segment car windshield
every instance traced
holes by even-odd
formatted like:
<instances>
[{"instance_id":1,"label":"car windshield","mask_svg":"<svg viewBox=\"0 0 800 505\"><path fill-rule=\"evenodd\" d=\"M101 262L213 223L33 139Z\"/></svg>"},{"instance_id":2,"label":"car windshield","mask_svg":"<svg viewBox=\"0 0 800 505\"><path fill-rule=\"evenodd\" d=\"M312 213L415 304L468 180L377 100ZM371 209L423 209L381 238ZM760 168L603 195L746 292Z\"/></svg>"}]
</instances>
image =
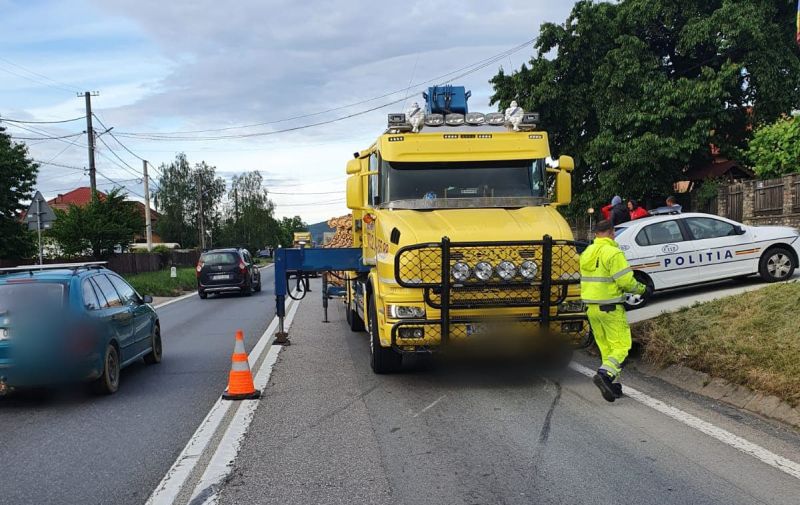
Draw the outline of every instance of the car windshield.
<instances>
[{"instance_id":1,"label":"car windshield","mask_svg":"<svg viewBox=\"0 0 800 505\"><path fill-rule=\"evenodd\" d=\"M33 310L40 312L53 309L62 309L64 302L65 287L62 283L48 282L12 282L0 286L0 314Z\"/></svg>"},{"instance_id":2,"label":"car windshield","mask_svg":"<svg viewBox=\"0 0 800 505\"><path fill-rule=\"evenodd\" d=\"M206 265L227 265L236 264L238 261L238 255L233 252L211 252L205 253L201 256L201 261Z\"/></svg>"},{"instance_id":3,"label":"car windshield","mask_svg":"<svg viewBox=\"0 0 800 505\"><path fill-rule=\"evenodd\" d=\"M545 163L543 159L465 162L393 162L382 160L381 165L381 206L389 208L448 208L471 207L514 207L546 204Z\"/></svg>"}]
</instances>

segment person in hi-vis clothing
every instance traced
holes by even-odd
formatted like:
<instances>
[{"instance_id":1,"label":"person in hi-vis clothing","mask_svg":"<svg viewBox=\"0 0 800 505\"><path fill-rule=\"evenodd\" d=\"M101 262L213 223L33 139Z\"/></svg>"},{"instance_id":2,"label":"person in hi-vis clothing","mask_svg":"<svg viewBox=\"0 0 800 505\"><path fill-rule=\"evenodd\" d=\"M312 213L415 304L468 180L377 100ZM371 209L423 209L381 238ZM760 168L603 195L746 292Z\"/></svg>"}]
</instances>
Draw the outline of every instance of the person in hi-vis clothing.
<instances>
[{"instance_id":1,"label":"person in hi-vis clothing","mask_svg":"<svg viewBox=\"0 0 800 505\"><path fill-rule=\"evenodd\" d=\"M610 221L604 220L597 224L594 242L580 255L581 283L581 297L587 305L587 314L596 342L601 354L602 363L593 379L594 384L599 388L604 399L612 403L623 394L619 378L623 364L631 347L631 334L623 304L626 293L641 295L646 293L650 288L637 281L622 251L614 240L614 229Z\"/></svg>"}]
</instances>

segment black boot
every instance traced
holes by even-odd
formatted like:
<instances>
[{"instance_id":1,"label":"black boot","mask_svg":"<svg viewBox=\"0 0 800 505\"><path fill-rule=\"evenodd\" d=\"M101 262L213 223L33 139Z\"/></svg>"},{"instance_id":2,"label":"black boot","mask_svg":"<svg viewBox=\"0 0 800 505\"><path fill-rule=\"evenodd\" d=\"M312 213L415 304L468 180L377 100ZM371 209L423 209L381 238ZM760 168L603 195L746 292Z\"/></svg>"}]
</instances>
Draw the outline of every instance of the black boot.
<instances>
[{"instance_id":1,"label":"black boot","mask_svg":"<svg viewBox=\"0 0 800 505\"><path fill-rule=\"evenodd\" d=\"M593 378L593 383L597 386L605 400L609 402L614 402L616 398L614 391L612 380L604 370L598 370L598 373Z\"/></svg>"},{"instance_id":2,"label":"black boot","mask_svg":"<svg viewBox=\"0 0 800 505\"><path fill-rule=\"evenodd\" d=\"M618 382L615 382L611 384L614 391L614 394L616 398L620 398L624 395L623 394L622 384Z\"/></svg>"}]
</instances>

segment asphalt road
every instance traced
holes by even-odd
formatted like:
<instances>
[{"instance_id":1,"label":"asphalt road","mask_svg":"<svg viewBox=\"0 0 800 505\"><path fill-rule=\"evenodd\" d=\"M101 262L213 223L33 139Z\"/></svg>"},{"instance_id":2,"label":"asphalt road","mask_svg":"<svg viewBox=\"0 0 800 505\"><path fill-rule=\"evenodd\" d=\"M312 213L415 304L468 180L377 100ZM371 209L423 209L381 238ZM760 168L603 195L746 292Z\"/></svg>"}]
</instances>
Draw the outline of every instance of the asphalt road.
<instances>
[{"instance_id":1,"label":"asphalt road","mask_svg":"<svg viewBox=\"0 0 800 505\"><path fill-rule=\"evenodd\" d=\"M221 504L336 504L479 504L768 504L797 505L800 494L800 480L629 397L608 405L588 378L572 371L549 376L530 369L431 366L423 361L411 362L401 374L377 376L369 369L367 335L348 331L341 306L331 313L331 323L322 325L318 297L305 300L291 329L293 344L281 353L230 478L221 495ZM626 371L625 384L795 462L800 462L800 434L792 429L682 391L660 381ZM598 366L594 359L583 354L576 359L591 368Z\"/></svg>"},{"instance_id":2,"label":"asphalt road","mask_svg":"<svg viewBox=\"0 0 800 505\"><path fill-rule=\"evenodd\" d=\"M248 298L235 296L209 297L206 301L194 296L158 309L162 327L164 357L161 364L152 366L137 363L122 371L119 392L109 397L92 396L81 392L42 399L29 396L12 396L0 400L0 504L142 504L162 478L225 387L236 329L244 329L248 352L274 317L273 268L262 270L263 291Z\"/></svg>"}]
</instances>

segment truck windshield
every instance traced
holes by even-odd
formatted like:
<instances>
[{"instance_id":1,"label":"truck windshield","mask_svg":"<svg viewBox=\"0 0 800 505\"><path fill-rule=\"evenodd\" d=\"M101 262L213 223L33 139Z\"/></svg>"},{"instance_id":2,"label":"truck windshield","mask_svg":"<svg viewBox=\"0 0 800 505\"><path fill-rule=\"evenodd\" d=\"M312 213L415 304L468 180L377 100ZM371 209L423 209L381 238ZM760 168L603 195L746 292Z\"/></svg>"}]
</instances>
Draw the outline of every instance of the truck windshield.
<instances>
[{"instance_id":1,"label":"truck windshield","mask_svg":"<svg viewBox=\"0 0 800 505\"><path fill-rule=\"evenodd\" d=\"M540 205L546 202L545 163L543 159L529 160L479 161L453 162L399 162L381 161L381 206L391 208L447 208L470 207L510 207Z\"/></svg>"}]
</instances>

